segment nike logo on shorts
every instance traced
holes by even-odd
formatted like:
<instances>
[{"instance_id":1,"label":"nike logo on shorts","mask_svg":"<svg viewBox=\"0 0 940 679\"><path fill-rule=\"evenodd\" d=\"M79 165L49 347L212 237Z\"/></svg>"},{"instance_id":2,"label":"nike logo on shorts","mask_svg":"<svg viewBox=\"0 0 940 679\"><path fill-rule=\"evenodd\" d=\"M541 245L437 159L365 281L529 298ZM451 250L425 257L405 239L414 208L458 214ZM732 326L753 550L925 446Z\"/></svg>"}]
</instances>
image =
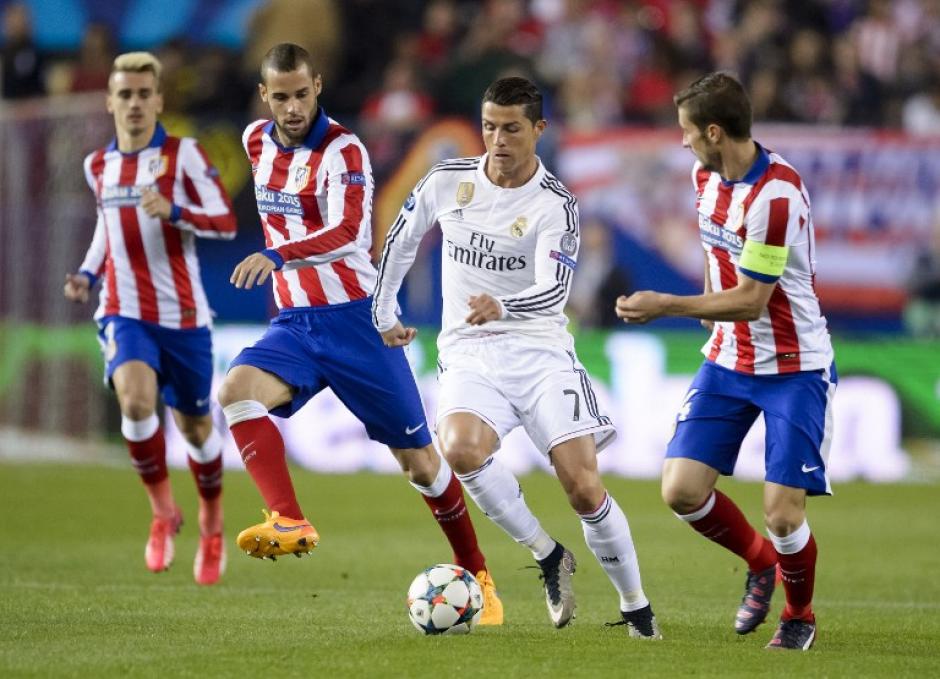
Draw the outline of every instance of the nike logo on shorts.
<instances>
[{"instance_id":1,"label":"nike logo on shorts","mask_svg":"<svg viewBox=\"0 0 940 679\"><path fill-rule=\"evenodd\" d=\"M406 427L405 431L406 435L411 435L418 431L425 426L425 423L422 423L414 427Z\"/></svg>"},{"instance_id":2,"label":"nike logo on shorts","mask_svg":"<svg viewBox=\"0 0 940 679\"><path fill-rule=\"evenodd\" d=\"M809 473L814 471L820 468L819 464L818 466L809 467L804 463L801 468L802 472L805 473Z\"/></svg>"}]
</instances>

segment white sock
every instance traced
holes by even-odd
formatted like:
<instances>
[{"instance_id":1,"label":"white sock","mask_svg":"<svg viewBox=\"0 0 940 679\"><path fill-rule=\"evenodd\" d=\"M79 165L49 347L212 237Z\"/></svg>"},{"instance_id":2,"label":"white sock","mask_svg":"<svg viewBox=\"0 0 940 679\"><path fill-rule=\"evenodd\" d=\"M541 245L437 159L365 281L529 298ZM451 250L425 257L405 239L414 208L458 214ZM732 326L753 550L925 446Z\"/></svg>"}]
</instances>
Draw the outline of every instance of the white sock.
<instances>
[{"instance_id":1,"label":"white sock","mask_svg":"<svg viewBox=\"0 0 940 679\"><path fill-rule=\"evenodd\" d=\"M492 456L482 467L467 474L457 474L467 493L484 513L512 537L516 541L530 549L537 560L543 559L550 555L557 543L544 530L525 503L521 487L513 474Z\"/></svg>"},{"instance_id":2,"label":"white sock","mask_svg":"<svg viewBox=\"0 0 940 679\"><path fill-rule=\"evenodd\" d=\"M811 535L811 531L806 520L804 520L803 524L792 533L786 536L781 537L774 534L768 529L767 533L777 552L781 554L794 554L802 550L809 541Z\"/></svg>"},{"instance_id":3,"label":"white sock","mask_svg":"<svg viewBox=\"0 0 940 679\"><path fill-rule=\"evenodd\" d=\"M606 493L604 499L595 511L585 514L579 514L582 523L585 541L605 571L620 595L621 610L627 612L643 608L650 603L643 592L637 557L627 519L617 502Z\"/></svg>"},{"instance_id":4,"label":"white sock","mask_svg":"<svg viewBox=\"0 0 940 679\"><path fill-rule=\"evenodd\" d=\"M158 416L155 413L150 416L142 420L132 420L126 416L122 416L121 431L125 439L132 442L140 442L150 439L157 431L160 425Z\"/></svg>"},{"instance_id":5,"label":"white sock","mask_svg":"<svg viewBox=\"0 0 940 679\"><path fill-rule=\"evenodd\" d=\"M214 461L222 454L223 442L221 437L217 430L213 427L205 441L199 446L195 446L187 441L186 446L189 456L196 462L204 464Z\"/></svg>"},{"instance_id":6,"label":"white sock","mask_svg":"<svg viewBox=\"0 0 940 679\"><path fill-rule=\"evenodd\" d=\"M439 471L430 486L424 486L414 483L410 484L423 495L432 498L438 497L444 493L449 485L452 475L452 470L444 459L441 458Z\"/></svg>"},{"instance_id":7,"label":"white sock","mask_svg":"<svg viewBox=\"0 0 940 679\"><path fill-rule=\"evenodd\" d=\"M226 419L228 426L231 427L240 422L269 416L268 411L262 403L252 400L244 400L231 403L223 408L223 413Z\"/></svg>"}]
</instances>

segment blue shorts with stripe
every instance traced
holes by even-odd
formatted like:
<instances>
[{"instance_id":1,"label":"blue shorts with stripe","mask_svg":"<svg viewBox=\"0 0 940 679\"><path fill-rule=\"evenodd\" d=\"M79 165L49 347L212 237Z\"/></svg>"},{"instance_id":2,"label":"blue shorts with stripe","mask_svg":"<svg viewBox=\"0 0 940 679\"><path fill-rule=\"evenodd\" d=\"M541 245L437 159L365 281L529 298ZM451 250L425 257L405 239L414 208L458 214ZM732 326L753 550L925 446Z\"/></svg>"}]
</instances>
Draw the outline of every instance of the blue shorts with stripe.
<instances>
[{"instance_id":1,"label":"blue shorts with stripe","mask_svg":"<svg viewBox=\"0 0 940 679\"><path fill-rule=\"evenodd\" d=\"M273 415L289 417L323 389L329 388L364 425L370 438L394 448L406 449L421 448L430 444L431 440L420 395L403 349L386 347L371 321L371 297L351 302L326 306L282 310L262 337L253 346L245 348L232 362L230 369L240 365L249 365L274 374L294 389L292 401L272 410Z\"/></svg>"},{"instance_id":2,"label":"blue shorts with stripe","mask_svg":"<svg viewBox=\"0 0 940 679\"><path fill-rule=\"evenodd\" d=\"M766 426L765 451L765 480L783 485L805 489L809 495L831 494L826 468L832 432L832 400L838 380L834 363L827 369L775 375L747 375L720 366L706 360L696 374L676 419L676 429L667 449L666 457L690 458L701 462L726 475L732 474L744 438L759 414L763 413Z\"/></svg>"},{"instance_id":3,"label":"blue shorts with stripe","mask_svg":"<svg viewBox=\"0 0 940 679\"><path fill-rule=\"evenodd\" d=\"M186 415L199 416L209 413L213 371L211 331L207 327L188 329L174 329L135 319L113 315L100 318L98 335L105 361L105 382L112 387L113 372L126 361L137 360L144 362L156 372L161 396L166 405Z\"/></svg>"}]
</instances>

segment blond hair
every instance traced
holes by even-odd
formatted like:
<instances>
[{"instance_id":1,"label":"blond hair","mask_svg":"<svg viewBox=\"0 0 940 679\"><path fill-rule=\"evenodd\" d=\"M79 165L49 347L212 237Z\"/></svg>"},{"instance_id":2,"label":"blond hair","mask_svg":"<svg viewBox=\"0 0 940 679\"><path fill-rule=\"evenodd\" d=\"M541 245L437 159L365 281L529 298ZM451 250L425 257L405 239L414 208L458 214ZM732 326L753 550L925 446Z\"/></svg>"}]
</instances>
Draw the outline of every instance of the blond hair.
<instances>
[{"instance_id":1,"label":"blond hair","mask_svg":"<svg viewBox=\"0 0 940 679\"><path fill-rule=\"evenodd\" d=\"M160 85L162 69L162 65L158 58L150 52L142 51L125 53L117 56L113 62L112 73L121 72L151 72L154 76L156 82L157 90L160 90Z\"/></svg>"}]
</instances>

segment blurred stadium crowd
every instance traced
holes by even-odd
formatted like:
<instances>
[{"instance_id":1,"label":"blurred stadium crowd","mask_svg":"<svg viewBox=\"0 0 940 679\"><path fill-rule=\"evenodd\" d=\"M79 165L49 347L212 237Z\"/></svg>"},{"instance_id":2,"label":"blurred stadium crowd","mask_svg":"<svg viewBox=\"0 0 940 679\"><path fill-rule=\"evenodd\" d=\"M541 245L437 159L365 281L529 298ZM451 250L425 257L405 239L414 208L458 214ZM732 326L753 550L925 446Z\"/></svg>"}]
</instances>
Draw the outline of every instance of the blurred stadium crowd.
<instances>
[{"instance_id":1,"label":"blurred stadium crowd","mask_svg":"<svg viewBox=\"0 0 940 679\"><path fill-rule=\"evenodd\" d=\"M406 130L421 127L433 114L474 114L479 93L495 76L512 70L533 76L551 92L553 118L577 129L589 130L626 123L672 124L672 92L708 69L729 69L740 74L752 94L756 119L790 122L880 126L918 132L940 132L940 0L420 0L402 3L366 0L208 0L195 9L192 2L50 2L5 2L3 26L3 98L103 89L114 53L141 46L156 51L167 68L167 106L171 111L249 110L259 56L274 37L301 43L319 58L332 108L341 115L359 114L363 126ZM79 19L74 36L39 24L58 3L60 21ZM234 24L230 31L204 29L213 19ZM174 14L190 18L183 26L174 23Z\"/></svg>"},{"instance_id":2,"label":"blurred stadium crowd","mask_svg":"<svg viewBox=\"0 0 940 679\"><path fill-rule=\"evenodd\" d=\"M927 145L914 140L940 138L940 0L414 0L406 3L375 0L2 0L2 101L36 101L7 119L33 147L27 154L54 153L77 170L79 158L110 134L110 123L93 92L105 90L113 57L124 50L149 49L164 62L165 120L176 133L195 134L206 145L234 199L242 228L234 248L207 252L206 271L231 270L232 261L260 245L252 193L247 190L239 134L246 122L267 115L256 93L257 67L268 46L284 40L302 44L316 56L324 79L323 104L332 116L357 131L368 147L379 188L389 186L413 146L435 121L457 116L475 126L481 92L495 78L513 73L534 78L546 94L550 132L540 146L540 156L582 197L585 265L570 299L571 314L586 326L616 326L608 301L615 292L662 283L683 293L698 287L699 255L684 212L680 229L669 230L669 214L646 208L661 180L650 172L662 165L663 149L675 146L668 186L684 185L689 158L669 136L641 160L636 144L626 140L613 164L624 185L608 184L606 195L618 194L620 207L611 213L589 192L593 179L566 174L561 151L571 139L593 140L595 150L630 130L641 139L653 128L676 131L672 94L706 71L725 68L738 74L750 90L756 121L803 125L778 142L789 153L791 143L828 129L842 131L840 151L827 160L792 152L814 188L819 238L864 255L856 261L830 254L849 268L847 293L821 292L832 319L839 325L841 312L856 313L862 328L901 330L900 309L909 301L906 328L919 335L940 336L940 234L940 208L929 205L940 176ZM43 146L46 126L32 123L43 112L70 110L82 137L53 152ZM269 311L259 293L254 304L231 304L206 281L222 318L262 320ZM404 305L422 322L435 323L440 310L423 283L409 292ZM864 257L874 257L877 289L862 296ZM876 182L873 169L906 162L910 172ZM377 227L390 220L377 193L375 216ZM864 141L846 141L844 130L866 130ZM885 131L905 141L884 150ZM891 264L879 253L886 244L896 250ZM78 320L80 311L55 309L55 314ZM467 156L479 151L473 148L448 149ZM670 189L662 207L676 206ZM75 94L66 105L54 103L66 94ZM400 196L387 200L397 212Z\"/></svg>"}]
</instances>

